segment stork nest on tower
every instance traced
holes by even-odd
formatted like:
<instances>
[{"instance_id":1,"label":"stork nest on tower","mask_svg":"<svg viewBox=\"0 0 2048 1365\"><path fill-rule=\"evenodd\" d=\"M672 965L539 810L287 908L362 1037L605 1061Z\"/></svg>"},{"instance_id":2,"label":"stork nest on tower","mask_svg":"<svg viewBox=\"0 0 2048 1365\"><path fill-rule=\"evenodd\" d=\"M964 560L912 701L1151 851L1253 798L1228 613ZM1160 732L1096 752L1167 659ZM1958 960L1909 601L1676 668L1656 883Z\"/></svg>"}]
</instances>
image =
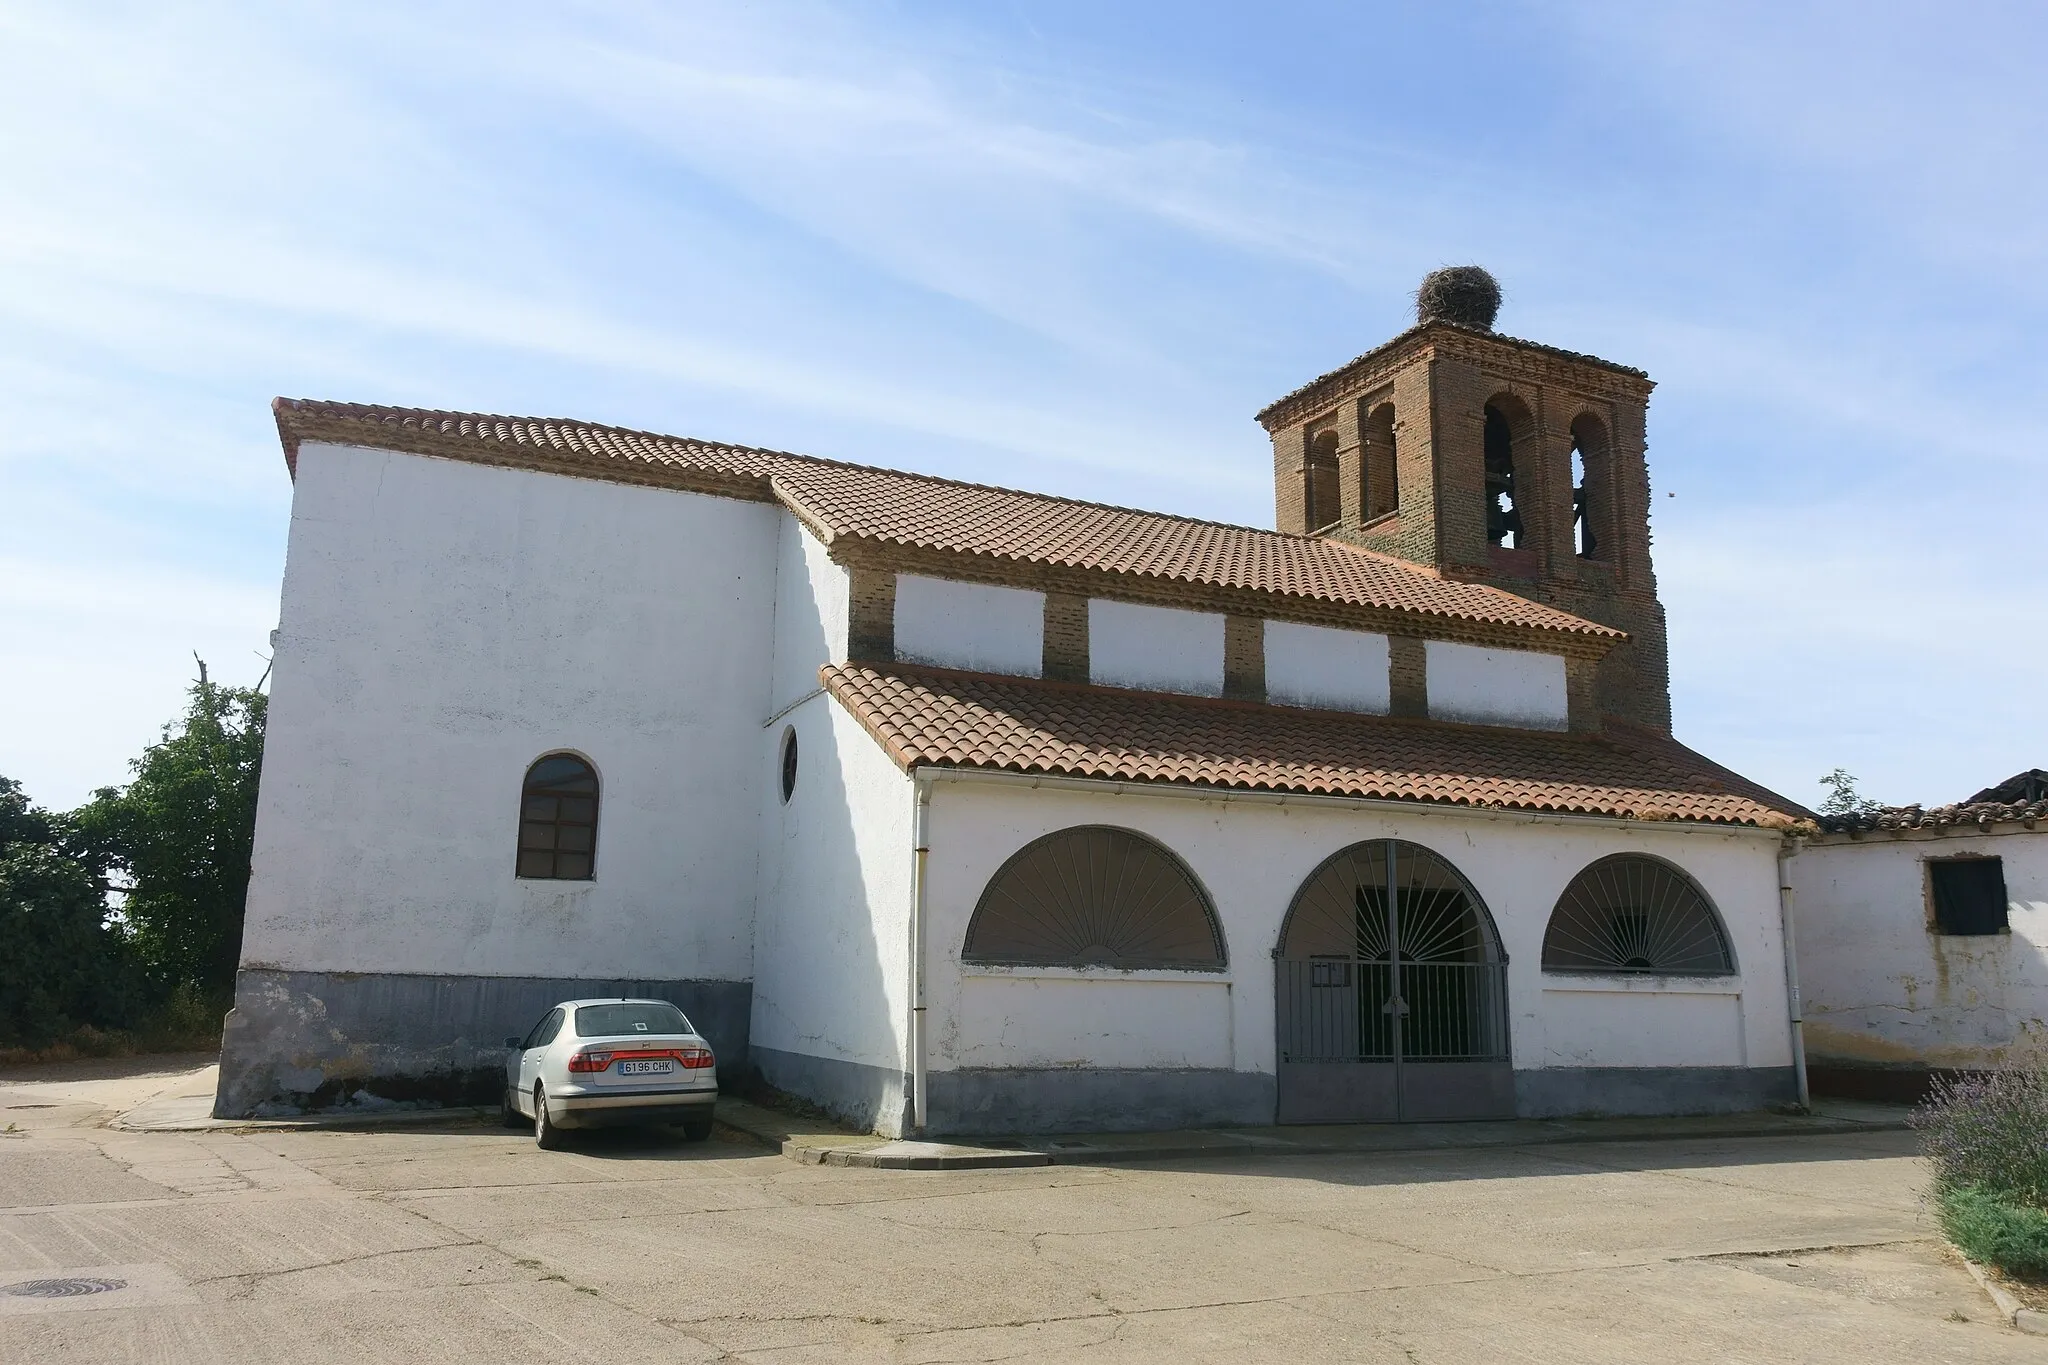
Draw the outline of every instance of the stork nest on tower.
<instances>
[{"instance_id":1,"label":"stork nest on tower","mask_svg":"<svg viewBox=\"0 0 2048 1365\"><path fill-rule=\"evenodd\" d=\"M1418 324L1440 320L1483 331L1492 331L1502 299L1502 291L1496 279L1484 268L1474 265L1440 267L1425 276L1415 295Z\"/></svg>"}]
</instances>

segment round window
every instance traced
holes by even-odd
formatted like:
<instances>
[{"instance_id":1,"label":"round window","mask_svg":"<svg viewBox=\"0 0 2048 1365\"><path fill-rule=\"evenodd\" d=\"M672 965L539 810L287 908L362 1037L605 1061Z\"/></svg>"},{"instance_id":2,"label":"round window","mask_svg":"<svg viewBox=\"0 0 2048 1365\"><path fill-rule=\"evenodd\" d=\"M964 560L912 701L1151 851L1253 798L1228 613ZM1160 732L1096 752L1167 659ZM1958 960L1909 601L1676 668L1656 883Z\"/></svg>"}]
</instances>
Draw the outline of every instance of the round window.
<instances>
[{"instance_id":1,"label":"round window","mask_svg":"<svg viewBox=\"0 0 2048 1365\"><path fill-rule=\"evenodd\" d=\"M796 785L798 769L798 741L794 727L787 727L784 732L781 749L780 768L780 785L782 801L786 804L792 797Z\"/></svg>"}]
</instances>

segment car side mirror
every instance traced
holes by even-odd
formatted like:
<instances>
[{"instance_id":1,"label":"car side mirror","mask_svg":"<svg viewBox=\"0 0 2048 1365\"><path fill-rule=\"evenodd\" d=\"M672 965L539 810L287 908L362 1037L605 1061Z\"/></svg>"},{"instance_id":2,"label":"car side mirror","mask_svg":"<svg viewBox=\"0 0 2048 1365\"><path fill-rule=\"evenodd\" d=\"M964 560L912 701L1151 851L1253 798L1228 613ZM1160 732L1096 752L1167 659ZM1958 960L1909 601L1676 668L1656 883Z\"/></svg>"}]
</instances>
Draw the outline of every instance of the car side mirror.
<instances>
[{"instance_id":1,"label":"car side mirror","mask_svg":"<svg viewBox=\"0 0 2048 1365\"><path fill-rule=\"evenodd\" d=\"M505 1047L509 1050L519 1050L522 1039L516 1036L505 1038Z\"/></svg>"}]
</instances>

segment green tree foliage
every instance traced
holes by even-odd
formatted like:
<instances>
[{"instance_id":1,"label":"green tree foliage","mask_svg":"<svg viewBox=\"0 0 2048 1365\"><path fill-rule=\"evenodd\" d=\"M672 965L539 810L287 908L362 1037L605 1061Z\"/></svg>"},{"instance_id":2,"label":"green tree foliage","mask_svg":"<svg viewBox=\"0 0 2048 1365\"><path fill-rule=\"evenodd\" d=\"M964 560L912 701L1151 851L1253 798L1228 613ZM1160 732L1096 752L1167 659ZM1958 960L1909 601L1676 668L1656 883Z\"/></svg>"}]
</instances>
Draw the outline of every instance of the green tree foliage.
<instances>
[{"instance_id":1,"label":"green tree foliage","mask_svg":"<svg viewBox=\"0 0 2048 1365\"><path fill-rule=\"evenodd\" d=\"M1860 796L1856 788L1856 779L1845 769L1839 767L1819 779L1820 784L1830 789L1830 794L1819 809L1822 815L1848 815L1866 813L1881 809L1881 803Z\"/></svg>"},{"instance_id":2,"label":"green tree foliage","mask_svg":"<svg viewBox=\"0 0 2048 1365\"><path fill-rule=\"evenodd\" d=\"M71 820L33 807L18 782L0 776L0 1044L39 1047L82 1026L123 1027L142 1009L144 989L123 936L107 924L105 888L88 858L81 856Z\"/></svg>"},{"instance_id":3,"label":"green tree foliage","mask_svg":"<svg viewBox=\"0 0 2048 1365\"><path fill-rule=\"evenodd\" d=\"M202 668L183 719L166 727L163 739L133 762L134 778L125 788L102 789L75 816L82 843L126 888L121 914L128 938L153 980L165 987L183 984L223 996L233 987L248 881L267 699L260 691L209 683Z\"/></svg>"}]
</instances>

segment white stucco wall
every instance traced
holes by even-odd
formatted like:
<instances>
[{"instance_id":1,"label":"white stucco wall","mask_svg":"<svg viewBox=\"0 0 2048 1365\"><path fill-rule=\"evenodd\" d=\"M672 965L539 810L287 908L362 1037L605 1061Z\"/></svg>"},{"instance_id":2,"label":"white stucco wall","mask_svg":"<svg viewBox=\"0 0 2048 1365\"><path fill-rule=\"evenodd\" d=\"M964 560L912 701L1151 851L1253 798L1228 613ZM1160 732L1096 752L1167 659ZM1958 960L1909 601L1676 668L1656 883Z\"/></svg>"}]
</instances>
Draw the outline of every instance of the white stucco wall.
<instances>
[{"instance_id":1,"label":"white stucco wall","mask_svg":"<svg viewBox=\"0 0 2048 1365\"><path fill-rule=\"evenodd\" d=\"M935 785L930 837L928 1000L934 1069L995 1066L1227 1066L1240 1071L1272 1072L1276 1064L1273 951L1296 890L1328 855L1359 840L1400 837L1433 848L1465 874L1488 905L1508 956L1513 1063L1518 1070L1564 1067L1789 1067L1790 1048L1776 881L1776 837L1755 831L1466 816L1397 808L1179 798L942 781ZM1093 822L1148 833L1184 858L1214 899L1225 934L1230 963L1223 974L980 967L958 961L968 922L989 876L1024 843L1053 830ZM1549 913L1571 878L1596 857L1638 851L1667 859L1689 872L1715 902L1729 931L1739 971L1734 977L1679 980L1544 974L1539 953Z\"/></svg>"},{"instance_id":2,"label":"white stucco wall","mask_svg":"<svg viewBox=\"0 0 2048 1365\"><path fill-rule=\"evenodd\" d=\"M758 738L768 684L778 509L767 505L355 448L305 444L298 463L243 949L243 965L324 971L743 980L752 974L752 913L761 769ZM603 782L595 881L521 881L513 876L521 781L532 760L554 749L586 755Z\"/></svg>"},{"instance_id":3,"label":"white stucco wall","mask_svg":"<svg viewBox=\"0 0 2048 1365\"><path fill-rule=\"evenodd\" d=\"M1968 1068L1999 1065L2019 1046L2048 1044L2048 829L2015 833L1892 837L1886 833L1809 845L1791 864L1808 1053L1817 1063ZM2009 933L1982 937L1939 936L1930 930L1924 859L1988 854L2002 859L2008 895Z\"/></svg>"},{"instance_id":4,"label":"white stucco wall","mask_svg":"<svg viewBox=\"0 0 2048 1365\"><path fill-rule=\"evenodd\" d=\"M1430 639L1425 642L1428 709L1432 718L1543 729L1567 729L1568 705L1565 662L1561 656L1518 650L1488 648Z\"/></svg>"},{"instance_id":5,"label":"white stucco wall","mask_svg":"<svg viewBox=\"0 0 2048 1365\"><path fill-rule=\"evenodd\" d=\"M795 791L786 805L777 786L762 805L763 836L751 1046L903 1072L908 1028L913 796L911 782L838 703L820 695L767 727L755 726L758 767L777 771L784 728L795 729L800 757Z\"/></svg>"},{"instance_id":6,"label":"white stucco wall","mask_svg":"<svg viewBox=\"0 0 2048 1365\"><path fill-rule=\"evenodd\" d=\"M845 662L850 602L850 576L847 570L829 559L826 548L791 514L778 510L774 637L773 684L765 714L775 714L819 689L818 669L827 663Z\"/></svg>"},{"instance_id":7,"label":"white stucco wall","mask_svg":"<svg viewBox=\"0 0 2048 1365\"><path fill-rule=\"evenodd\" d=\"M1042 675L1045 595L1036 591L902 574L897 576L894 612L894 648L898 659L1001 674L1035 677Z\"/></svg>"},{"instance_id":8,"label":"white stucco wall","mask_svg":"<svg viewBox=\"0 0 2048 1365\"><path fill-rule=\"evenodd\" d=\"M1265 621L1264 628L1266 700L1277 704L1336 709L1382 714L1390 708L1389 644L1386 635L1278 621Z\"/></svg>"},{"instance_id":9,"label":"white stucco wall","mask_svg":"<svg viewBox=\"0 0 2048 1365\"><path fill-rule=\"evenodd\" d=\"M1220 697L1224 681L1225 619L1222 615L1095 598L1089 602L1090 679L1096 684Z\"/></svg>"}]
</instances>

